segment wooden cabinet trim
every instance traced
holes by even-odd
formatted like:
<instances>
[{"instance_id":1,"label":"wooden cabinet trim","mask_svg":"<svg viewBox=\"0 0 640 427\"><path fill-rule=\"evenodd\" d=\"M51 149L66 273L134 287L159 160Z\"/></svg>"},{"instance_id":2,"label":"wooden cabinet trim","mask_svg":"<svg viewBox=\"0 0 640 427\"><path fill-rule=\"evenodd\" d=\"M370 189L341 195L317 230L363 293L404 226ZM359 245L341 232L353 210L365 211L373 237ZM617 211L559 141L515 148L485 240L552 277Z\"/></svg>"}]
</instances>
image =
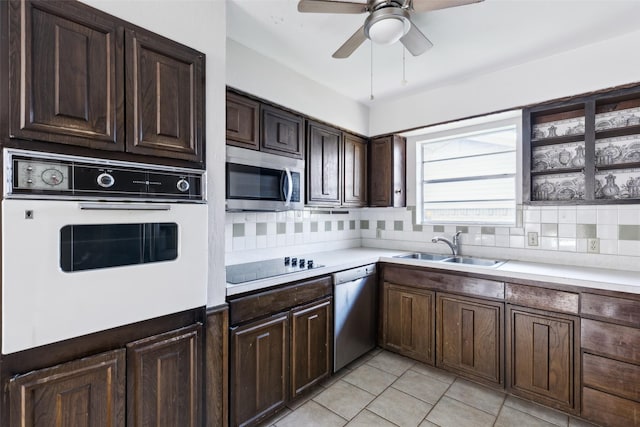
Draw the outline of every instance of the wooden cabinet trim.
<instances>
[{"instance_id":1,"label":"wooden cabinet trim","mask_svg":"<svg viewBox=\"0 0 640 427\"><path fill-rule=\"evenodd\" d=\"M504 300L504 283L475 277L463 276L439 272L434 270L428 270L407 268L385 264L383 270L383 276L385 280L393 283L442 291L500 300Z\"/></svg>"},{"instance_id":2,"label":"wooden cabinet trim","mask_svg":"<svg viewBox=\"0 0 640 427\"><path fill-rule=\"evenodd\" d=\"M260 150L266 152L300 159L304 159L304 121L302 117L279 108L264 104L261 106L260 135Z\"/></svg>"},{"instance_id":3,"label":"wooden cabinet trim","mask_svg":"<svg viewBox=\"0 0 640 427\"><path fill-rule=\"evenodd\" d=\"M368 202L368 144L367 140L348 133L343 133L342 164L342 206L356 207L367 206Z\"/></svg>"},{"instance_id":4,"label":"wooden cabinet trim","mask_svg":"<svg viewBox=\"0 0 640 427\"><path fill-rule=\"evenodd\" d=\"M285 310L323 297L332 293L333 283L330 276L324 276L318 278L307 280L271 290L265 291L255 294L241 297L229 300L230 314L230 325L236 325L254 319Z\"/></svg>"},{"instance_id":5,"label":"wooden cabinet trim","mask_svg":"<svg viewBox=\"0 0 640 427\"><path fill-rule=\"evenodd\" d=\"M505 294L505 298L506 302L518 305L536 308L544 310L578 314L579 308L579 294L575 293L566 292L539 287L526 286L506 283Z\"/></svg>"}]
</instances>

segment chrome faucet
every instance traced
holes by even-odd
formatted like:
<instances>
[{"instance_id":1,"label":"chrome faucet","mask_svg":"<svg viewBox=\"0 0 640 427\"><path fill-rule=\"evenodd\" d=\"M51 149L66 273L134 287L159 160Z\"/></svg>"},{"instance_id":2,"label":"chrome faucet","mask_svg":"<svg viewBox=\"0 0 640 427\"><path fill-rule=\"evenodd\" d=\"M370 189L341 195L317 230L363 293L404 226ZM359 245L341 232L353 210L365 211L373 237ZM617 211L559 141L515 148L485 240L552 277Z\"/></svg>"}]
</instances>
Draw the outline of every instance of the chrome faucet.
<instances>
[{"instance_id":1,"label":"chrome faucet","mask_svg":"<svg viewBox=\"0 0 640 427\"><path fill-rule=\"evenodd\" d=\"M459 251L459 237L462 231L458 231L453 235L452 240L443 237L437 236L431 239L433 243L441 242L445 243L449 246L452 251L454 257L458 255Z\"/></svg>"}]
</instances>

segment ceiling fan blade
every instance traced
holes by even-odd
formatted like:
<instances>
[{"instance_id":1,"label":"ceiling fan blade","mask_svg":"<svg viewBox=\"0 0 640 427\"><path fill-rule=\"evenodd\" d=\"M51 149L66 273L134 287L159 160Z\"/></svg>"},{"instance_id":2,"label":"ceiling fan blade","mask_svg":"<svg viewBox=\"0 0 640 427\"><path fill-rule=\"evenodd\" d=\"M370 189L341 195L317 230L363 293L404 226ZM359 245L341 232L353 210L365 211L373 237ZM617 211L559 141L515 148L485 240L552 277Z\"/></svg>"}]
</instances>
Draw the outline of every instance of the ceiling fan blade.
<instances>
[{"instance_id":1,"label":"ceiling fan blade","mask_svg":"<svg viewBox=\"0 0 640 427\"><path fill-rule=\"evenodd\" d=\"M298 4L298 11L305 13L332 13L355 14L363 13L367 11L368 4L359 3L325 0L300 0Z\"/></svg>"},{"instance_id":2,"label":"ceiling fan blade","mask_svg":"<svg viewBox=\"0 0 640 427\"><path fill-rule=\"evenodd\" d=\"M422 54L433 46L432 42L411 22L411 27L407 34L400 39L401 42L413 56L418 56Z\"/></svg>"},{"instance_id":3,"label":"ceiling fan blade","mask_svg":"<svg viewBox=\"0 0 640 427\"><path fill-rule=\"evenodd\" d=\"M485 0L413 0L412 2L411 9L417 12L424 12L466 5L481 2Z\"/></svg>"},{"instance_id":4,"label":"ceiling fan blade","mask_svg":"<svg viewBox=\"0 0 640 427\"><path fill-rule=\"evenodd\" d=\"M331 57L340 59L349 57L366 39L366 36L364 30L364 26L361 26Z\"/></svg>"}]
</instances>

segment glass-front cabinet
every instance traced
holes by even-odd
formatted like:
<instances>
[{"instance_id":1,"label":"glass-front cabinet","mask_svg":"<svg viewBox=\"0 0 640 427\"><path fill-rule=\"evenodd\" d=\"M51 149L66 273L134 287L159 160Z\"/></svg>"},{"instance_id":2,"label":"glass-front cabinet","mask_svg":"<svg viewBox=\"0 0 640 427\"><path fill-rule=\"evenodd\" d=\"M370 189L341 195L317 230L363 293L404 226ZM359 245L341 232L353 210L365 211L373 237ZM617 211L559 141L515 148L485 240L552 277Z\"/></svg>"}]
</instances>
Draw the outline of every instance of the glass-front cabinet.
<instances>
[{"instance_id":1,"label":"glass-front cabinet","mask_svg":"<svg viewBox=\"0 0 640 427\"><path fill-rule=\"evenodd\" d=\"M629 87L526 108L523 113L524 201L533 204L640 203L640 86Z\"/></svg>"}]
</instances>

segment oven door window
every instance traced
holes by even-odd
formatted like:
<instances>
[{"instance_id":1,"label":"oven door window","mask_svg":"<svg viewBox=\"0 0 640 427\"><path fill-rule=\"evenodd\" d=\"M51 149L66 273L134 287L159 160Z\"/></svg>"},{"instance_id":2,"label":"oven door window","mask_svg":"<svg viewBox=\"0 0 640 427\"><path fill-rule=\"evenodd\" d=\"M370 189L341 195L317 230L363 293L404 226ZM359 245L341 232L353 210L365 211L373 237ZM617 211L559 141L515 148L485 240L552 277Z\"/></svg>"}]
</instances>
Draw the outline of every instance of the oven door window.
<instances>
[{"instance_id":1,"label":"oven door window","mask_svg":"<svg viewBox=\"0 0 640 427\"><path fill-rule=\"evenodd\" d=\"M136 224L123 224L67 225L60 230L60 267L65 272L81 271L175 260L178 253L178 227L176 223L138 223Z\"/></svg>"}]
</instances>

